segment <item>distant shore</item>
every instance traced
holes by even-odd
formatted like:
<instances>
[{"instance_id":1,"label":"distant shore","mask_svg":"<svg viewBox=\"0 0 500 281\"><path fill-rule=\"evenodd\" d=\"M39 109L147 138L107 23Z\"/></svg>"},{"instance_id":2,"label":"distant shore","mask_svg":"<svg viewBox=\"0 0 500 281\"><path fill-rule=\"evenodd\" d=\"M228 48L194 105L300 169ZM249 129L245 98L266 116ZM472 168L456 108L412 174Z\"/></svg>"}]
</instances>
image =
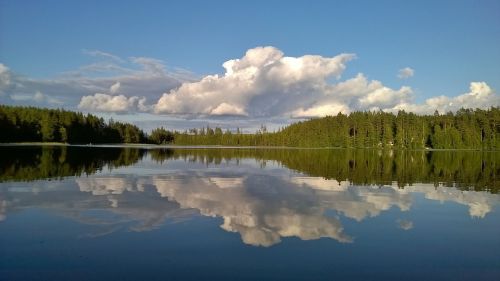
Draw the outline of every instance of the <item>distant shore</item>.
<instances>
[{"instance_id":1,"label":"distant shore","mask_svg":"<svg viewBox=\"0 0 500 281\"><path fill-rule=\"evenodd\" d=\"M418 148L378 147L321 147L303 147L281 146L239 146L217 145L186 145L164 144L131 143L118 143L96 144L92 143L86 144L73 144L57 142L18 142L14 143L0 143L0 146L61 146L84 147L105 147L140 148L151 149L155 148L198 149L293 149L316 150L326 149L351 150L362 150L395 151L399 151L403 150L408 151L473 151L496 152L500 152L500 150L482 149L469 148L451 149Z\"/></svg>"}]
</instances>

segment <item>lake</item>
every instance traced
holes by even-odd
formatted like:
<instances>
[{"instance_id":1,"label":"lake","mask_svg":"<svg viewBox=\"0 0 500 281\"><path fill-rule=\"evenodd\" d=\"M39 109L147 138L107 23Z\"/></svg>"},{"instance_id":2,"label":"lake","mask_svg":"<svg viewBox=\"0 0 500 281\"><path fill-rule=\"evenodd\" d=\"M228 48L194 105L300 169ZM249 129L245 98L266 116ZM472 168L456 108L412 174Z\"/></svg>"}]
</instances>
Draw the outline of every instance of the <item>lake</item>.
<instances>
[{"instance_id":1,"label":"lake","mask_svg":"<svg viewBox=\"0 0 500 281\"><path fill-rule=\"evenodd\" d=\"M500 153L475 151L417 151L317 149L101 147L79 146L0 146L0 280L500 280Z\"/></svg>"}]
</instances>

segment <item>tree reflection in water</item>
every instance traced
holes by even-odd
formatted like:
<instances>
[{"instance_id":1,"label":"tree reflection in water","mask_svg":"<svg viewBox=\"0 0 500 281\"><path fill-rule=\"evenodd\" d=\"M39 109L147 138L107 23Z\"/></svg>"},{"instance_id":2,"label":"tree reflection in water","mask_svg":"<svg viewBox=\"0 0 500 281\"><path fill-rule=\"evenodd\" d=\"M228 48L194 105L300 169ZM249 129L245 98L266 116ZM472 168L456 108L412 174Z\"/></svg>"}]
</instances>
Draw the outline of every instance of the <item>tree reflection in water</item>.
<instances>
[{"instance_id":1,"label":"tree reflection in water","mask_svg":"<svg viewBox=\"0 0 500 281\"><path fill-rule=\"evenodd\" d=\"M344 230L342 219L347 218L360 222L394 208L404 212L410 211L418 193L428 200L456 203L467 206L470 217L484 218L500 202L497 179L500 174L497 164L499 153L472 151L408 151L340 150L258 149L159 149L102 147L1 147L2 152L0 196L0 218L5 220L9 213L29 208L43 208L86 224L97 226L96 231L85 235L90 238L123 229L138 231L151 230L167 222L183 221L198 213L205 216L222 218L221 229L239 233L244 243L257 246L272 246L285 237L297 237L305 241L327 237L342 242L351 242L355 239ZM416 228L410 220L397 220L397 226L404 230ZM96 215L88 210L107 211L107 216ZM38 179L60 179L60 181L42 181ZM115 169L127 166L131 169Z\"/></svg>"}]
</instances>

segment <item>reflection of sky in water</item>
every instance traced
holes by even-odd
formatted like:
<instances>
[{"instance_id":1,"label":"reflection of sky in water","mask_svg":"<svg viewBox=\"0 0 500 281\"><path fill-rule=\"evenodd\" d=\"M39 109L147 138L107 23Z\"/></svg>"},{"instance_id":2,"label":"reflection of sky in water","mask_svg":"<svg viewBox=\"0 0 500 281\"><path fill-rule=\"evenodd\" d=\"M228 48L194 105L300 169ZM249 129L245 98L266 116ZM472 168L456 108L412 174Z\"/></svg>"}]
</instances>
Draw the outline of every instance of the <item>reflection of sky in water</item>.
<instances>
[{"instance_id":1,"label":"reflection of sky in water","mask_svg":"<svg viewBox=\"0 0 500 281\"><path fill-rule=\"evenodd\" d=\"M0 279L11 280L196 280L331 280L335 278L342 280L497 280L500 275L500 228L499 195L486 192L465 191L443 186L435 187L431 184L414 184L401 189L395 183L382 186L353 186L347 181L329 180L290 170L275 161L264 161L251 158L224 160L217 164L188 156L177 160L170 158L160 163L147 156L134 165L110 169L106 167L93 175L53 180L38 180L30 182L0 182Z\"/></svg>"},{"instance_id":2,"label":"reflection of sky in water","mask_svg":"<svg viewBox=\"0 0 500 281\"><path fill-rule=\"evenodd\" d=\"M352 242L355 238L343 227L342 218L361 222L380 215L394 208L404 214L412 211L416 193L426 199L421 202L435 201L442 203L455 203L466 207L470 217L481 219L493 212L500 200L499 195L485 192L464 191L447 187L435 187L430 184L416 184L400 189L397 184L382 186L352 186L347 181L328 180L318 177L311 177L288 170L275 161L266 161L251 159L225 160L218 164L209 164L189 158L158 163L147 157L136 165L103 170L95 175L57 181L42 181L1 184L0 219L7 220L11 212L18 212L28 208L48 209L55 214L70 218L84 224L102 228L96 233L85 235L90 237L108 234L123 228L134 231L152 230L165 223L188 220L193 214L223 219L220 227L226 231L238 233L245 244L257 246L270 246L279 243L286 237L297 237L303 240L313 240L325 237L342 242ZM412 221L405 219L397 219L396 224L400 229L411 230L416 227ZM454 214L458 217L464 214Z\"/></svg>"}]
</instances>

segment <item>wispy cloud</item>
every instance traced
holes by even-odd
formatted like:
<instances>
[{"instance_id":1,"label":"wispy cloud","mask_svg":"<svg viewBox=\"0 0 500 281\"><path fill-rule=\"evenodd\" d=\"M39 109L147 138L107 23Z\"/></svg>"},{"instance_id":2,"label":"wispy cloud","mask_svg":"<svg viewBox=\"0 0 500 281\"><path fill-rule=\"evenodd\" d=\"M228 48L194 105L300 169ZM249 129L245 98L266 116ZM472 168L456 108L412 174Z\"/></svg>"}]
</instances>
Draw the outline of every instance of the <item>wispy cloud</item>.
<instances>
[{"instance_id":1,"label":"wispy cloud","mask_svg":"<svg viewBox=\"0 0 500 281\"><path fill-rule=\"evenodd\" d=\"M187 71L170 70L159 60L148 58L132 58L125 60L112 54L96 50L83 50L84 54L96 57L97 61L92 63L64 73L58 77L50 79L35 79L20 75L11 71L8 67L0 63L0 102L7 104L45 106L56 106L74 110L81 109L97 112L101 111L132 112L146 109L141 104L145 104L146 98L154 101L160 98L161 93L180 86L183 82L192 81L196 78ZM119 93L121 97L107 98L104 95L115 95ZM104 102L100 104L95 102Z\"/></svg>"},{"instance_id":2,"label":"wispy cloud","mask_svg":"<svg viewBox=\"0 0 500 281\"><path fill-rule=\"evenodd\" d=\"M121 83L119 82L114 83L112 86L111 84L110 90L109 90L111 94L115 94L119 92L120 91Z\"/></svg>"},{"instance_id":3,"label":"wispy cloud","mask_svg":"<svg viewBox=\"0 0 500 281\"><path fill-rule=\"evenodd\" d=\"M114 55L110 53L105 52L98 50L91 50L83 49L82 52L87 55L95 57L99 57L115 61L122 63L124 60L118 56Z\"/></svg>"}]
</instances>

